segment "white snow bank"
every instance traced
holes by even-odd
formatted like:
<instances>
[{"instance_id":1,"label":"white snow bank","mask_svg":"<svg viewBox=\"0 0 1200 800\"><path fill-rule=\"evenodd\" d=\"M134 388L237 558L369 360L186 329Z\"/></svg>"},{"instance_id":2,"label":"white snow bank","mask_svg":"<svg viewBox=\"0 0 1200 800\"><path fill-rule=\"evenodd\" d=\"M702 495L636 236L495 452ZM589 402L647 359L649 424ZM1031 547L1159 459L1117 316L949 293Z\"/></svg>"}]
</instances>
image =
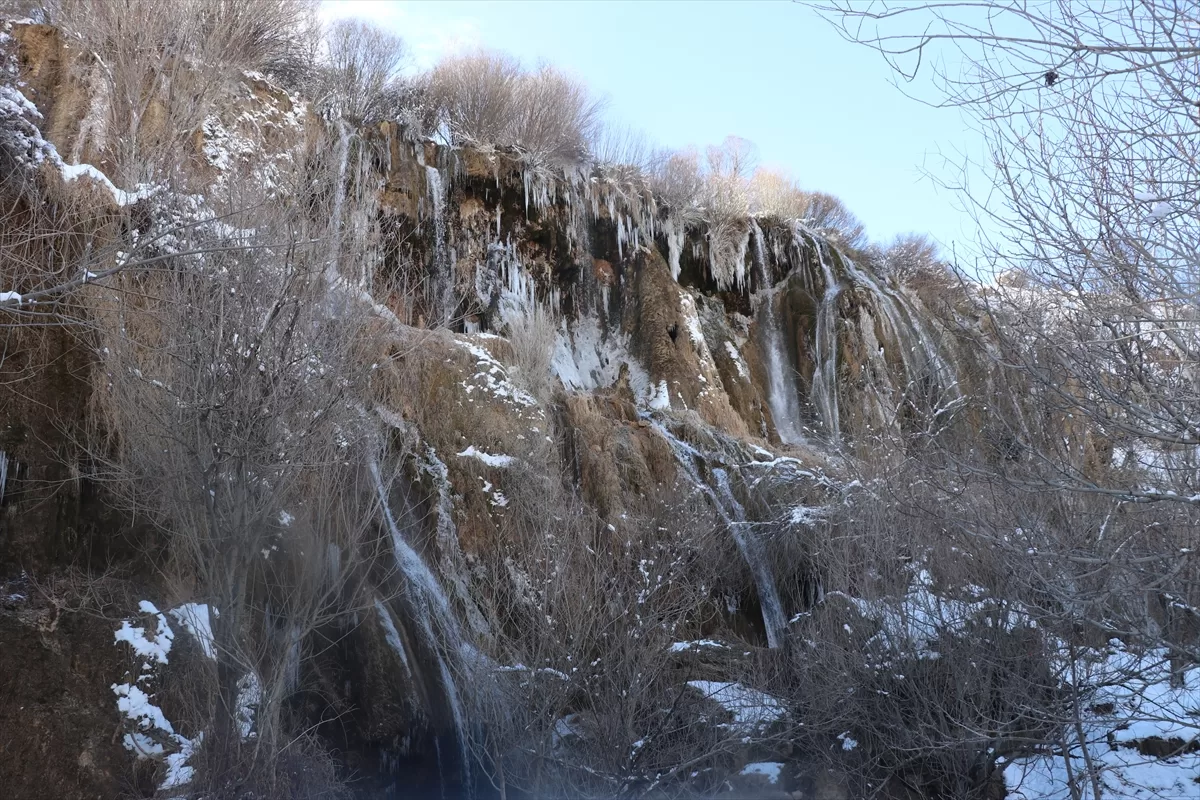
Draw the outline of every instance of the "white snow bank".
<instances>
[{"instance_id":1,"label":"white snow bank","mask_svg":"<svg viewBox=\"0 0 1200 800\"><path fill-rule=\"evenodd\" d=\"M1130 798L1153 800L1193 800L1200 795L1200 752L1185 753L1162 759L1139 753L1136 742L1156 737L1186 743L1200 738L1200 667L1191 667L1181 677L1181 685L1172 686L1169 656L1159 649L1140 655L1131 654L1115 639L1103 659L1090 670L1092 682L1119 684L1102 689L1091 702L1092 710L1085 712L1084 744L1073 731L1068 731L1069 752L1066 757L1060 755L1014 760L1003 767L1008 800L1071 800L1070 775L1078 782L1086 779L1088 758L1095 765L1105 797L1119 800ZM1112 713L1095 713L1111 703Z\"/></svg>"},{"instance_id":2,"label":"white snow bank","mask_svg":"<svg viewBox=\"0 0 1200 800\"><path fill-rule=\"evenodd\" d=\"M457 454L460 457L466 457L475 458L492 467L499 468L505 468L513 465L517 459L508 455L495 455L484 452L477 449L472 445L467 447L465 450Z\"/></svg>"},{"instance_id":3,"label":"white snow bank","mask_svg":"<svg viewBox=\"0 0 1200 800\"><path fill-rule=\"evenodd\" d=\"M754 733L773 722L782 719L786 712L781 701L770 695L735 682L720 682L696 680L688 681L687 685L722 706L733 717L732 728L747 734Z\"/></svg>"},{"instance_id":4,"label":"white snow bank","mask_svg":"<svg viewBox=\"0 0 1200 800\"><path fill-rule=\"evenodd\" d=\"M781 762L752 762L745 765L739 774L744 775L760 775L765 777L770 784L774 784L778 783L783 766Z\"/></svg>"}]
</instances>

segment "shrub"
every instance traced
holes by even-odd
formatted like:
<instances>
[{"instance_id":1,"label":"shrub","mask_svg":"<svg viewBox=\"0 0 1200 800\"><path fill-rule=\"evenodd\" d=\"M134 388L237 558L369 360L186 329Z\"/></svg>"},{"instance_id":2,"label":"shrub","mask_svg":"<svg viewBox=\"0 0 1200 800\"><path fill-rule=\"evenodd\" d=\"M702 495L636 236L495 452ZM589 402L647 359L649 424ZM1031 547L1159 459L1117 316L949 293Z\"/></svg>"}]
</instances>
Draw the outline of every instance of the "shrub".
<instances>
[{"instance_id":1,"label":"shrub","mask_svg":"<svg viewBox=\"0 0 1200 800\"><path fill-rule=\"evenodd\" d=\"M91 145L115 162L114 179L127 186L159 179L181 162L181 148L212 110L212 103L231 79L248 70L275 71L294 77L307 67L313 47L314 4L308 0L264 0L252 3L230 1L178 3L165 0L129 0L120 4L104 0L49 0L44 16L96 57L95 67L89 71L91 103L83 127L94 140ZM84 144L82 135L74 148L79 152Z\"/></svg>"},{"instance_id":2,"label":"shrub","mask_svg":"<svg viewBox=\"0 0 1200 800\"><path fill-rule=\"evenodd\" d=\"M585 160L589 151L588 144L597 131L601 106L582 83L549 66L543 66L533 72L525 72L516 58L495 52L481 51L472 54L454 57L441 62L429 76L429 92L438 123L444 123L452 143L483 147L510 147L522 152L534 165L542 166L578 164Z\"/></svg>"},{"instance_id":3,"label":"shrub","mask_svg":"<svg viewBox=\"0 0 1200 800\"><path fill-rule=\"evenodd\" d=\"M861 248L866 242L865 229L862 223L844 204L838 197L822 192L814 192L809 195L804 217L806 224L814 230L825 235L850 248Z\"/></svg>"},{"instance_id":4,"label":"shrub","mask_svg":"<svg viewBox=\"0 0 1200 800\"><path fill-rule=\"evenodd\" d=\"M317 92L320 104L336 115L358 124L373 122L391 116L402 94L397 74L407 55L406 46L401 38L359 20L340 20L333 23L325 33L326 53L318 71Z\"/></svg>"},{"instance_id":5,"label":"shrub","mask_svg":"<svg viewBox=\"0 0 1200 800\"><path fill-rule=\"evenodd\" d=\"M516 378L525 390L538 399L545 400L549 397L553 381L551 370L551 359L557 331L555 316L540 304L535 304L527 312L508 320L508 336L512 352Z\"/></svg>"}]
</instances>

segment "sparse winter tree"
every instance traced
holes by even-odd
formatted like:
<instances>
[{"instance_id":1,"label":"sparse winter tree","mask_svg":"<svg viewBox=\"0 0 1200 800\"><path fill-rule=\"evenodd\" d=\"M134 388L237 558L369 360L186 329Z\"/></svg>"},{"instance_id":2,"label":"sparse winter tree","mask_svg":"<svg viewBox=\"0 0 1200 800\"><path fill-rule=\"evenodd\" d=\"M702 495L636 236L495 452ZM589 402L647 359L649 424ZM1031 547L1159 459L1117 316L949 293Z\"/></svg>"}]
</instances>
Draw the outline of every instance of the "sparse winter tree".
<instances>
[{"instance_id":1,"label":"sparse winter tree","mask_svg":"<svg viewBox=\"0 0 1200 800\"><path fill-rule=\"evenodd\" d=\"M1080 697L1100 685L1147 686L1146 658L1169 659L1178 676L1200 656L1200 570L1191 547L1200 509L1199 432L1195 409L1200 403L1200 325L1195 247L1200 221L1194 78L1200 59L1200 28L1194 7L1175 3L1079 3L1064 0L1044 3L844 4L829 11L844 34L879 51L906 81L931 68L939 104L959 107L975 124L987 147L990 193L964 195L981 225L980 271L996 277L975 292L991 344L991 368L1004 377L1015 400L1013 414L993 403L977 412L1005 444L988 465L955 459L954 496L966 482L981 482L994 497L1025 505L1023 513L990 514L969 527L1024 583L1020 593L1038 603L1046 624L1062 632L1065 683ZM1077 717L1065 727L1086 761L1071 795L1088 798L1104 792ZM1111 639L1141 656L1116 669L1091 669L1092 644ZM942 70L947 62L966 65L961 73ZM1175 711L1175 723L1195 727Z\"/></svg>"},{"instance_id":2,"label":"sparse winter tree","mask_svg":"<svg viewBox=\"0 0 1200 800\"><path fill-rule=\"evenodd\" d=\"M528 73L516 58L500 53L482 51L450 58L439 63L429 77L429 91L439 124L444 122L453 142L479 147L513 147L535 167L568 166L581 164L589 154L589 145L598 131L602 105L580 81L546 65Z\"/></svg>"},{"instance_id":3,"label":"sparse winter tree","mask_svg":"<svg viewBox=\"0 0 1200 800\"><path fill-rule=\"evenodd\" d=\"M406 46L401 38L360 20L347 19L334 22L325 34L327 50L324 63L318 78L318 93L323 96L322 104L343 118L356 124L370 123L386 117L395 110L391 106L400 91L398 74L407 56Z\"/></svg>"},{"instance_id":4,"label":"sparse winter tree","mask_svg":"<svg viewBox=\"0 0 1200 800\"><path fill-rule=\"evenodd\" d=\"M1195 101L1189 92L1200 56L1196 10L1176 4L1083 4L1063 1L1016 6L985 2L956 5L849 5L838 10L841 30L882 53L903 77L911 78L937 55L955 51L968 66L964 74L933 73L943 104L958 106L975 119L988 147L996 200L967 197L982 223L984 269L1021 270L1054 313L1036 328L1021 326L1019 315L1006 315L1001 328L1015 341L1033 338L1038 347L1019 347L1022 371L1037 382L1062 411L1084 420L1116 449L1121 465L1155 468L1134 482L1087 474L1066 464L1059 479L1063 487L1102 492L1130 500L1189 502L1200 493L1199 474L1188 452L1200 445L1200 430L1190 409L1200 400L1200 325L1196 309L1198 275L1194 254L1200 211L1195 199L1200 185ZM994 312L1021 305L1002 285L990 295Z\"/></svg>"}]
</instances>

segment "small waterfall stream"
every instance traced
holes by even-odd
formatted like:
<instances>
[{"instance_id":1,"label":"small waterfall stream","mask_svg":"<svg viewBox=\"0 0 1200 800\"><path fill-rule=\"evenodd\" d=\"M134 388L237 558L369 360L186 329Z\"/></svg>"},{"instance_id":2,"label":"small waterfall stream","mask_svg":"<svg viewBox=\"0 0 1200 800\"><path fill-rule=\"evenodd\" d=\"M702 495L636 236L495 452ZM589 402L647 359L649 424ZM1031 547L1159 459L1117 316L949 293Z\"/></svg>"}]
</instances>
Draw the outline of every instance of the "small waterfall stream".
<instances>
[{"instance_id":1,"label":"small waterfall stream","mask_svg":"<svg viewBox=\"0 0 1200 800\"><path fill-rule=\"evenodd\" d=\"M332 230L331 256L326 272L328 278L334 281L340 274L340 261L343 233L343 212L347 193L346 182L348 167L351 132L350 126L343 120L339 119L337 123L338 135L337 155L338 165L331 222Z\"/></svg>"},{"instance_id":2,"label":"small waterfall stream","mask_svg":"<svg viewBox=\"0 0 1200 800\"><path fill-rule=\"evenodd\" d=\"M433 313L432 324L442 326L450 324L454 311L454 291L452 271L446 240L447 236L445 215L446 189L441 172L437 167L426 165L427 184L430 201L434 235L434 247L430 273L433 279Z\"/></svg>"},{"instance_id":3,"label":"small waterfall stream","mask_svg":"<svg viewBox=\"0 0 1200 800\"><path fill-rule=\"evenodd\" d=\"M755 535L744 509L733 494L727 470L718 466L711 469L715 487L706 482L696 464L705 461L705 456L692 446L676 437L661 423L651 420L652 426L670 445L678 463L695 487L708 497L732 536L739 551L750 570L759 598L769 648L778 648L784 640L786 631L786 619L771 567L762 544Z\"/></svg>"},{"instance_id":4,"label":"small waterfall stream","mask_svg":"<svg viewBox=\"0 0 1200 800\"><path fill-rule=\"evenodd\" d=\"M785 444L796 444L805 441L800 429L800 406L795 382L790 369L791 360L786 349L781 328L775 308L776 288L770 284L768 263L766 257L763 232L756 221L752 221L752 232L754 243L754 266L758 274L761 295L759 312L768 377L768 403L779 440Z\"/></svg>"},{"instance_id":5,"label":"small waterfall stream","mask_svg":"<svg viewBox=\"0 0 1200 800\"><path fill-rule=\"evenodd\" d=\"M397 522L389 501L389 494L382 479L378 463L372 460L369 465L369 471L381 506L382 516L390 534L397 569L405 584L401 599L409 605L412 617L418 624L425 648L434 658L445 699L453 721L454 732L459 746L464 785L470 786L470 756L466 722L462 708L461 696L452 666L462 667L461 660L465 648L460 629L446 596L436 578L420 556L407 541ZM389 645L404 650L389 608L382 622ZM401 663L408 666L410 659L404 652L398 652Z\"/></svg>"},{"instance_id":6,"label":"small waterfall stream","mask_svg":"<svg viewBox=\"0 0 1200 800\"><path fill-rule=\"evenodd\" d=\"M877 301L876 306L881 312L900 346L900 355L911 383L925 377L932 381L937 390L953 390L957 394L957 371L944 357L937 346L937 341L927 326L922 314L899 292L883 287L868 273L862 270L848 257L843 256L843 261L851 277L857 282L869 288ZM919 352L922 361L915 360Z\"/></svg>"},{"instance_id":7,"label":"small waterfall stream","mask_svg":"<svg viewBox=\"0 0 1200 800\"><path fill-rule=\"evenodd\" d=\"M825 253L823 243L814 238L813 243L825 282L825 286L817 317L815 350L817 362L814 366L811 395L814 403L832 443L838 445L841 439L837 382L838 354L837 319L837 301L842 286L833 271Z\"/></svg>"}]
</instances>

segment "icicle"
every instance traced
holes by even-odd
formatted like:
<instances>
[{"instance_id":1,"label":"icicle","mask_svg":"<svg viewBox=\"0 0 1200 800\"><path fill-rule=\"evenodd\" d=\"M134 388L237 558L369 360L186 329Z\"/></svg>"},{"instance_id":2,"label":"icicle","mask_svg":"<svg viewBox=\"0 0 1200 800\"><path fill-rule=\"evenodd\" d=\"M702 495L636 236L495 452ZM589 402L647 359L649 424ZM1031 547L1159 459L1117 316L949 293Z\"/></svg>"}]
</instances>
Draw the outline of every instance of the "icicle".
<instances>
[{"instance_id":1,"label":"icicle","mask_svg":"<svg viewBox=\"0 0 1200 800\"><path fill-rule=\"evenodd\" d=\"M5 451L0 450L0 504L2 504L5 495L8 467L8 458Z\"/></svg>"},{"instance_id":2,"label":"icicle","mask_svg":"<svg viewBox=\"0 0 1200 800\"><path fill-rule=\"evenodd\" d=\"M328 278L336 279L340 273L340 257L342 234L342 216L346 193L346 176L349 151L350 128L344 121L339 119L337 125L339 133L338 152L338 168L334 196L334 202L331 222L333 227L333 243L331 256L326 273Z\"/></svg>"},{"instance_id":3,"label":"icicle","mask_svg":"<svg viewBox=\"0 0 1200 800\"><path fill-rule=\"evenodd\" d=\"M686 235L686 228L681 225L677 228L677 223L673 217L668 217L663 224L663 229L666 234L668 249L668 262L672 278L677 281L681 271L680 261L682 249Z\"/></svg>"}]
</instances>

